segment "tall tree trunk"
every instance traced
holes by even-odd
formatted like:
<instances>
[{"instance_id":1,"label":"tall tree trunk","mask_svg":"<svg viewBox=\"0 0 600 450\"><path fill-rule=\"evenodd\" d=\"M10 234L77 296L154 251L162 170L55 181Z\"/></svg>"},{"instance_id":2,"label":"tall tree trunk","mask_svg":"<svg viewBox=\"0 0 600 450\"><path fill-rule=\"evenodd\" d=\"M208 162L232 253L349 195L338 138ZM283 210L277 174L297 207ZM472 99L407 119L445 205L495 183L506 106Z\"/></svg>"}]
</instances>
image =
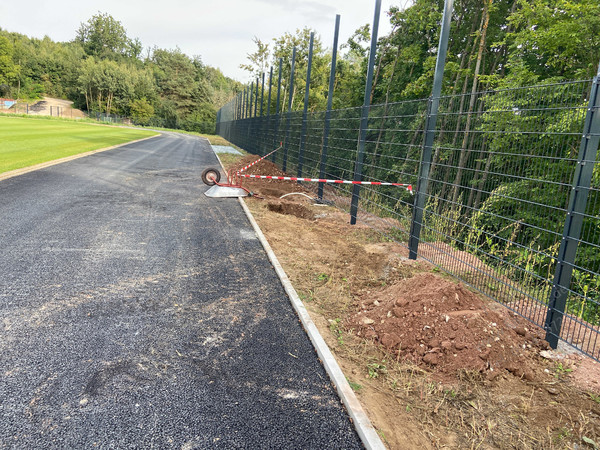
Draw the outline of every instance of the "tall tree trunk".
<instances>
[{"instance_id":1,"label":"tall tree trunk","mask_svg":"<svg viewBox=\"0 0 600 450\"><path fill-rule=\"evenodd\" d=\"M452 200L454 209L458 200L460 190L459 186L461 182L465 163L468 155L467 143L469 138L472 114L475 104L478 81L482 58L485 47L487 29L489 22L489 10L493 0L488 0L485 6L484 13L484 22L482 26L480 34L481 34L474 76L473 81L465 130L461 147L461 151L458 164L457 171L454 181Z\"/></svg>"},{"instance_id":2,"label":"tall tree trunk","mask_svg":"<svg viewBox=\"0 0 600 450\"><path fill-rule=\"evenodd\" d=\"M449 147L454 150L459 134L459 133L462 120L461 120L468 87L469 77L466 73L464 80L460 96L460 101L457 114L455 114L456 118L456 124L453 135L452 141ZM447 166L447 170L444 171L444 174L440 196L442 198L446 198L447 193L450 188L449 183L451 168L454 163L455 155L455 151L451 150L448 160ZM477 45L478 39L482 36L479 34L474 40L472 48L467 59L468 65L469 69L473 58L473 53ZM482 14L480 20L479 29L482 29L485 18L485 14ZM443 208L443 204L440 202L440 213ZM473 24L477 23L476 16Z\"/></svg>"},{"instance_id":3,"label":"tall tree trunk","mask_svg":"<svg viewBox=\"0 0 600 450\"><path fill-rule=\"evenodd\" d=\"M384 111L382 116L381 121L380 127L374 151L374 155L373 164L376 165L379 161L380 156L378 151L383 133L384 125L389 109L389 99L390 91L392 84L395 72L399 58L401 49L401 44L399 44L397 48L396 58L392 67L392 71L390 75L386 91ZM373 92L372 90L371 96L372 98Z\"/></svg>"},{"instance_id":4,"label":"tall tree trunk","mask_svg":"<svg viewBox=\"0 0 600 450\"><path fill-rule=\"evenodd\" d=\"M463 71L465 67L465 64L468 59L467 55L473 52L473 50L476 43L473 43L473 35L475 31L477 20L476 22L477 14L472 23L472 27L464 51L461 56L461 60L459 68L456 75L452 90L453 95L448 106L448 111L451 112L456 98L455 94ZM430 178L434 178L435 171L439 160L440 146L437 146L435 150L430 171ZM439 136L437 141L442 142L444 136L447 123L449 119L449 115L445 115L443 120ZM467 52L469 48L471 48L471 52ZM466 85L464 89L466 90Z\"/></svg>"}]
</instances>

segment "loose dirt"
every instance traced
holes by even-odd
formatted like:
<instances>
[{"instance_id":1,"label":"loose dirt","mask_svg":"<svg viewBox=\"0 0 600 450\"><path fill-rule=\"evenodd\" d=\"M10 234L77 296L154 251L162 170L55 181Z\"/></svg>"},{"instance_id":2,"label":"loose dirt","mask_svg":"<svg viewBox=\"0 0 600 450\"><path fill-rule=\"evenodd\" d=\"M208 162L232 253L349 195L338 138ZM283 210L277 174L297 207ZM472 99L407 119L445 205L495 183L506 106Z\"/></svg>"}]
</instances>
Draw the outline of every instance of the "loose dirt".
<instances>
[{"instance_id":1,"label":"loose dirt","mask_svg":"<svg viewBox=\"0 0 600 450\"><path fill-rule=\"evenodd\" d=\"M585 357L548 351L543 332L522 317L472 291L424 261L409 261L405 246L388 240L366 225L350 226L348 215L332 207L319 205L302 195L280 196L298 191L314 198L313 193L298 183L280 181L245 180L244 185L257 195L245 200L375 426L388 447L393 449L430 448L591 448L600 443L600 365ZM247 172L265 175L282 175L281 170L265 160ZM240 167L257 158L250 154L233 164Z\"/></svg>"}]
</instances>

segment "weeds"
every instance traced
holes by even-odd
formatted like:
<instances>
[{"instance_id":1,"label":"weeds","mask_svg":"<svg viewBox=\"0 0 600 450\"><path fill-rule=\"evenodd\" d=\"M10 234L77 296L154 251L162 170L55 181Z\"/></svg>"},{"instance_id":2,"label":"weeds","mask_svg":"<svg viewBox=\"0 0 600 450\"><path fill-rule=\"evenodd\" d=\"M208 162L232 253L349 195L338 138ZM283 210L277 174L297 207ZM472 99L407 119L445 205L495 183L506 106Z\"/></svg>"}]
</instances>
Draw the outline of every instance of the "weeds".
<instances>
[{"instance_id":1,"label":"weeds","mask_svg":"<svg viewBox=\"0 0 600 450\"><path fill-rule=\"evenodd\" d=\"M368 375L369 376L367 377L372 379L377 378L381 375L387 373L387 367L384 363L386 362L383 359L382 363L371 363L367 364Z\"/></svg>"},{"instance_id":2,"label":"weeds","mask_svg":"<svg viewBox=\"0 0 600 450\"><path fill-rule=\"evenodd\" d=\"M573 371L573 369L563 365L560 361L555 368L554 378L558 380L565 376Z\"/></svg>"},{"instance_id":3,"label":"weeds","mask_svg":"<svg viewBox=\"0 0 600 450\"><path fill-rule=\"evenodd\" d=\"M330 330L335 337L336 337L337 341L340 346L344 346L343 331L340 327L341 319L337 318L331 321L330 322L330 327L329 325Z\"/></svg>"}]
</instances>

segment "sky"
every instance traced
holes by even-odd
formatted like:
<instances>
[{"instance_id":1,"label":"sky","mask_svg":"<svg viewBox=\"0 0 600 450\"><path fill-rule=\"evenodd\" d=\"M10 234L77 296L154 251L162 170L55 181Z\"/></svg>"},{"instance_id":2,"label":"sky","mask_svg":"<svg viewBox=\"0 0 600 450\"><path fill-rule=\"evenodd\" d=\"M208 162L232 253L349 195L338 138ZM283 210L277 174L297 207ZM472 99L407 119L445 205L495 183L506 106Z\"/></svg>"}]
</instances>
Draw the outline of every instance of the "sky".
<instances>
[{"instance_id":1,"label":"sky","mask_svg":"<svg viewBox=\"0 0 600 450\"><path fill-rule=\"evenodd\" d=\"M154 47L173 49L177 47L188 56L200 56L205 64L222 69L224 75L246 83L250 78L249 73L239 68L240 64L247 63L247 54L256 51L256 46L251 39L255 36L266 44L287 32L294 33L296 29L310 27L320 35L324 46L331 50L336 13L341 15L340 30L340 43L345 42L358 27L373 21L376 0L161 0L28 0L22 2L5 0L0 2L0 28L38 38L49 37L55 41L63 42L73 40L81 24L99 12L109 14L123 25L130 38L139 38L146 49ZM379 36L387 34L391 29L386 13L390 7L404 5L409 0L382 0Z\"/></svg>"}]
</instances>

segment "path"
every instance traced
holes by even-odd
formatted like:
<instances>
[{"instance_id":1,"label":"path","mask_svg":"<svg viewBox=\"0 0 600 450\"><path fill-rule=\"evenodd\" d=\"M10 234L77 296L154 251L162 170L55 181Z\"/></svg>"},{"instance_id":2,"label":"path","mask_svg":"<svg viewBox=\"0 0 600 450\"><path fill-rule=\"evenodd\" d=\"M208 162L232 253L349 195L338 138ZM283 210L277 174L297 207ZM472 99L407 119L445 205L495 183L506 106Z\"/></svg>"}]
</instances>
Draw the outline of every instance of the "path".
<instances>
[{"instance_id":1,"label":"path","mask_svg":"<svg viewBox=\"0 0 600 450\"><path fill-rule=\"evenodd\" d=\"M359 441L257 238L236 199L208 199L198 176L203 168L217 162L206 141L173 134L126 146L0 182L0 448L361 448Z\"/></svg>"}]
</instances>

